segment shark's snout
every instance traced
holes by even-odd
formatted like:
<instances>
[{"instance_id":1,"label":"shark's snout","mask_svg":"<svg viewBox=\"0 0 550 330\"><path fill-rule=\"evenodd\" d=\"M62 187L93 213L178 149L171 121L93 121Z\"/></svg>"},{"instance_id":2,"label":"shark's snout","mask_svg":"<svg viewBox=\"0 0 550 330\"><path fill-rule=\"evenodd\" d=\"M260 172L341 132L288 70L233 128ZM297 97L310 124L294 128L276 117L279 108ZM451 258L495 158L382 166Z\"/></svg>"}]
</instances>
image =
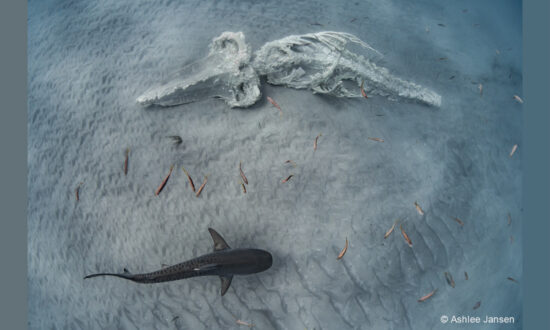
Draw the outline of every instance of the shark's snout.
<instances>
[{"instance_id":1,"label":"shark's snout","mask_svg":"<svg viewBox=\"0 0 550 330\"><path fill-rule=\"evenodd\" d=\"M262 250L258 257L259 261L259 265L261 266L261 271L263 271L269 269L272 265L272 256L269 252Z\"/></svg>"}]
</instances>

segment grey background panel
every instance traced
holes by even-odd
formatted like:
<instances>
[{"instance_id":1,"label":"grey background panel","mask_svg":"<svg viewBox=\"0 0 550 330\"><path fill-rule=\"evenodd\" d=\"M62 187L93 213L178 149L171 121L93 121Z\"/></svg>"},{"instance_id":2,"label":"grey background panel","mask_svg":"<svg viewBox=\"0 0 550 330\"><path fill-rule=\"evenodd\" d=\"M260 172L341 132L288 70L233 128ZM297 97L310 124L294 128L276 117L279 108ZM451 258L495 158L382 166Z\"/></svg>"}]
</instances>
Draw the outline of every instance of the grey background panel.
<instances>
[{"instance_id":1,"label":"grey background panel","mask_svg":"<svg viewBox=\"0 0 550 330\"><path fill-rule=\"evenodd\" d=\"M496 6L474 2L440 5L429 2L286 3L120 2L33 2L29 3L28 78L28 243L29 327L217 328L236 327L235 319L247 320L262 328L440 328L440 315L513 316L519 329L523 317L522 230L523 106L511 97L522 94L522 51L521 8L517 2L503 2ZM383 65L397 75L432 88L444 97L441 109L383 99L339 99L263 84L262 93L281 104L283 116L265 100L247 109L231 109L217 99L164 109L142 109L134 101L144 90L206 54L209 41L224 31L243 31L254 51L266 42L290 35L326 30L350 32L384 53ZM219 298L219 279L199 278L147 287L111 278L82 281L84 275L100 271L149 271L197 256L212 249L206 227L215 227L233 247L261 247L274 253L274 266L267 272L247 277L236 277L227 295ZM205 174L210 179L200 199L192 195L180 166L184 165L199 186ZM398 217L414 244L410 249L398 229L385 241L382 236ZM245 196L239 188L238 161L251 181ZM173 163L176 167L165 189L158 197L153 194ZM127 177L122 172L125 148L130 148L130 165ZM351 246L343 260L335 260L347 236ZM415 300L437 287L437 293L422 305ZM183 144L175 147L166 135L181 135ZM445 282L444 271L454 275L455 289ZM423 217L414 209L415 200L425 209ZM287 184L279 182L291 172L295 175ZM313 141L320 132L319 147L313 152ZM513 157L508 156L514 143L520 146ZM81 181L79 201L75 201L75 189ZM455 216L465 221L463 228L452 220ZM283 163L293 158L297 168ZM477 301L482 301L480 309L471 310ZM384 138L383 144L366 138ZM505 279L513 276L520 284Z\"/></svg>"}]
</instances>

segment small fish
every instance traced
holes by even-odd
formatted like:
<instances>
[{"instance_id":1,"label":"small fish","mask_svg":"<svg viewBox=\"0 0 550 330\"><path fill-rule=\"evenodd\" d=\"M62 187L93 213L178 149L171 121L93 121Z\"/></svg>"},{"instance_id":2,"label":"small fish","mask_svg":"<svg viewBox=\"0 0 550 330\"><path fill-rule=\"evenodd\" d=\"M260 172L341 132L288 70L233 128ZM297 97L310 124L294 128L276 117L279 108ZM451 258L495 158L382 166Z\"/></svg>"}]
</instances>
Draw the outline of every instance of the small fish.
<instances>
[{"instance_id":1,"label":"small fish","mask_svg":"<svg viewBox=\"0 0 550 330\"><path fill-rule=\"evenodd\" d=\"M189 174L183 166L182 165L182 169L186 175L188 179L190 186L191 187L193 192L197 191L195 190L195 186L192 179Z\"/></svg>"},{"instance_id":2,"label":"small fish","mask_svg":"<svg viewBox=\"0 0 550 330\"><path fill-rule=\"evenodd\" d=\"M462 11L463 13L467 13L468 11L468 9L463 9Z\"/></svg>"},{"instance_id":3,"label":"small fish","mask_svg":"<svg viewBox=\"0 0 550 330\"><path fill-rule=\"evenodd\" d=\"M286 179L282 180L282 183L285 183L290 180L291 177L292 179L293 175L292 173L291 175L289 175Z\"/></svg>"},{"instance_id":4,"label":"small fish","mask_svg":"<svg viewBox=\"0 0 550 330\"><path fill-rule=\"evenodd\" d=\"M453 279L451 274L447 272L444 273L447 283L453 288L455 287L455 284L454 279Z\"/></svg>"},{"instance_id":5,"label":"small fish","mask_svg":"<svg viewBox=\"0 0 550 330\"><path fill-rule=\"evenodd\" d=\"M317 22L313 22L315 23L310 23L310 25L317 26L325 26Z\"/></svg>"},{"instance_id":6,"label":"small fish","mask_svg":"<svg viewBox=\"0 0 550 330\"><path fill-rule=\"evenodd\" d=\"M402 227L402 225L400 225L400 229L404 238L410 247L414 246L413 245L412 242Z\"/></svg>"},{"instance_id":7,"label":"small fish","mask_svg":"<svg viewBox=\"0 0 550 330\"><path fill-rule=\"evenodd\" d=\"M479 84L478 87L480 93L480 97L483 93L483 85L481 84Z\"/></svg>"},{"instance_id":8,"label":"small fish","mask_svg":"<svg viewBox=\"0 0 550 330\"><path fill-rule=\"evenodd\" d=\"M200 197L199 196L204 188L207 182L208 175L207 177L206 175L205 178L202 184L199 188L196 193L196 197Z\"/></svg>"},{"instance_id":9,"label":"small fish","mask_svg":"<svg viewBox=\"0 0 550 330\"><path fill-rule=\"evenodd\" d=\"M510 226L512 221L512 219L510 213L509 212L507 213L508 217L508 226Z\"/></svg>"},{"instance_id":10,"label":"small fish","mask_svg":"<svg viewBox=\"0 0 550 330\"><path fill-rule=\"evenodd\" d=\"M514 240L513 236L510 236L510 242L511 244L515 241Z\"/></svg>"},{"instance_id":11,"label":"small fish","mask_svg":"<svg viewBox=\"0 0 550 330\"><path fill-rule=\"evenodd\" d=\"M168 136L168 138L172 139L174 144L176 145L180 145L182 142L182 138L180 136L174 135L172 136Z\"/></svg>"},{"instance_id":12,"label":"small fish","mask_svg":"<svg viewBox=\"0 0 550 330\"><path fill-rule=\"evenodd\" d=\"M242 169L242 162L240 162L239 165L239 169L241 178L243 179L244 183L248 185L248 181Z\"/></svg>"},{"instance_id":13,"label":"small fish","mask_svg":"<svg viewBox=\"0 0 550 330\"><path fill-rule=\"evenodd\" d=\"M364 90L364 79L361 84L360 90L362 95L364 98L368 98L368 97L365 91Z\"/></svg>"},{"instance_id":14,"label":"small fish","mask_svg":"<svg viewBox=\"0 0 550 330\"><path fill-rule=\"evenodd\" d=\"M179 316L175 316L171 321L173 322L177 320L178 318L179 320Z\"/></svg>"},{"instance_id":15,"label":"small fish","mask_svg":"<svg viewBox=\"0 0 550 330\"><path fill-rule=\"evenodd\" d=\"M416 209L421 216L425 215L424 214L424 212L418 203L417 204L416 200L414 204Z\"/></svg>"},{"instance_id":16,"label":"small fish","mask_svg":"<svg viewBox=\"0 0 550 330\"><path fill-rule=\"evenodd\" d=\"M507 279L513 282L518 283L518 281L511 277L507 277Z\"/></svg>"},{"instance_id":17,"label":"small fish","mask_svg":"<svg viewBox=\"0 0 550 330\"><path fill-rule=\"evenodd\" d=\"M453 76L452 76L448 79L451 80L455 78L454 74Z\"/></svg>"},{"instance_id":18,"label":"small fish","mask_svg":"<svg viewBox=\"0 0 550 330\"><path fill-rule=\"evenodd\" d=\"M282 110L280 106L271 98L268 96L267 95L267 100L274 106L279 110L281 117L282 115Z\"/></svg>"},{"instance_id":19,"label":"small fish","mask_svg":"<svg viewBox=\"0 0 550 330\"><path fill-rule=\"evenodd\" d=\"M473 310L475 310L479 308L481 304L481 301L479 301L474 305Z\"/></svg>"},{"instance_id":20,"label":"small fish","mask_svg":"<svg viewBox=\"0 0 550 330\"><path fill-rule=\"evenodd\" d=\"M394 229L396 225L398 220L396 220L390 229L385 233L384 238L385 239L390 236Z\"/></svg>"},{"instance_id":21,"label":"small fish","mask_svg":"<svg viewBox=\"0 0 550 330\"><path fill-rule=\"evenodd\" d=\"M523 100L517 95L515 95L513 96L516 101L520 103L523 103Z\"/></svg>"},{"instance_id":22,"label":"small fish","mask_svg":"<svg viewBox=\"0 0 550 330\"><path fill-rule=\"evenodd\" d=\"M495 51L498 56L500 53L500 52L497 48Z\"/></svg>"},{"instance_id":23,"label":"small fish","mask_svg":"<svg viewBox=\"0 0 550 330\"><path fill-rule=\"evenodd\" d=\"M439 23L438 22L438 26L445 27L445 24Z\"/></svg>"},{"instance_id":24,"label":"small fish","mask_svg":"<svg viewBox=\"0 0 550 330\"><path fill-rule=\"evenodd\" d=\"M315 139L314 144L314 151L316 151L318 143L318 139L321 135L322 136L321 132L320 135L319 133Z\"/></svg>"},{"instance_id":25,"label":"small fish","mask_svg":"<svg viewBox=\"0 0 550 330\"><path fill-rule=\"evenodd\" d=\"M478 23L474 23L473 25L474 27L478 27L481 25Z\"/></svg>"},{"instance_id":26,"label":"small fish","mask_svg":"<svg viewBox=\"0 0 550 330\"><path fill-rule=\"evenodd\" d=\"M350 23L352 23L357 19L355 18L354 18L350 20Z\"/></svg>"},{"instance_id":27,"label":"small fish","mask_svg":"<svg viewBox=\"0 0 550 330\"><path fill-rule=\"evenodd\" d=\"M368 137L369 140L371 140L379 142L384 142L384 139L373 137Z\"/></svg>"},{"instance_id":28,"label":"small fish","mask_svg":"<svg viewBox=\"0 0 550 330\"><path fill-rule=\"evenodd\" d=\"M433 291L424 296L419 299L418 298L418 302L423 302L430 298L436 293L437 289L434 289Z\"/></svg>"},{"instance_id":29,"label":"small fish","mask_svg":"<svg viewBox=\"0 0 550 330\"><path fill-rule=\"evenodd\" d=\"M254 326L254 324L249 323L239 320L238 320L236 322L238 325L242 325L250 327L250 328Z\"/></svg>"},{"instance_id":30,"label":"small fish","mask_svg":"<svg viewBox=\"0 0 550 330\"><path fill-rule=\"evenodd\" d=\"M290 160L285 161L285 164L288 163L289 163L294 167L298 166L297 165L294 161Z\"/></svg>"},{"instance_id":31,"label":"small fish","mask_svg":"<svg viewBox=\"0 0 550 330\"><path fill-rule=\"evenodd\" d=\"M345 246L338 256L337 255L337 260L341 259L345 254L347 252L348 246L348 240L346 236L346 241Z\"/></svg>"},{"instance_id":32,"label":"small fish","mask_svg":"<svg viewBox=\"0 0 550 330\"><path fill-rule=\"evenodd\" d=\"M449 59L446 57L440 57L442 58L437 59L441 61Z\"/></svg>"},{"instance_id":33,"label":"small fish","mask_svg":"<svg viewBox=\"0 0 550 330\"><path fill-rule=\"evenodd\" d=\"M515 144L512 149L509 155L509 157L512 157L516 151L518 147L518 146L519 145Z\"/></svg>"},{"instance_id":34,"label":"small fish","mask_svg":"<svg viewBox=\"0 0 550 330\"><path fill-rule=\"evenodd\" d=\"M77 187L76 186L75 193L76 200L78 203L79 199L79 192L80 188L83 183L84 182L80 182Z\"/></svg>"},{"instance_id":35,"label":"small fish","mask_svg":"<svg viewBox=\"0 0 550 330\"><path fill-rule=\"evenodd\" d=\"M129 156L130 148L127 148L125 154L124 170L124 174L127 175L128 170L128 166Z\"/></svg>"},{"instance_id":36,"label":"small fish","mask_svg":"<svg viewBox=\"0 0 550 330\"><path fill-rule=\"evenodd\" d=\"M454 220L461 226L465 225L464 224L463 221L461 221L458 217L454 217L453 220Z\"/></svg>"},{"instance_id":37,"label":"small fish","mask_svg":"<svg viewBox=\"0 0 550 330\"><path fill-rule=\"evenodd\" d=\"M430 30L428 26L426 26L425 29L425 30L428 34Z\"/></svg>"},{"instance_id":38,"label":"small fish","mask_svg":"<svg viewBox=\"0 0 550 330\"><path fill-rule=\"evenodd\" d=\"M240 183L244 194L248 193L247 192L246 188L243 182L241 181Z\"/></svg>"},{"instance_id":39,"label":"small fish","mask_svg":"<svg viewBox=\"0 0 550 330\"><path fill-rule=\"evenodd\" d=\"M464 274L465 276L465 280L468 280L469 278L468 274L465 270Z\"/></svg>"},{"instance_id":40,"label":"small fish","mask_svg":"<svg viewBox=\"0 0 550 330\"><path fill-rule=\"evenodd\" d=\"M155 196L156 195L158 196L161 191L162 191L166 184L172 172L174 165L172 165L168 174L159 186L155 192Z\"/></svg>"}]
</instances>

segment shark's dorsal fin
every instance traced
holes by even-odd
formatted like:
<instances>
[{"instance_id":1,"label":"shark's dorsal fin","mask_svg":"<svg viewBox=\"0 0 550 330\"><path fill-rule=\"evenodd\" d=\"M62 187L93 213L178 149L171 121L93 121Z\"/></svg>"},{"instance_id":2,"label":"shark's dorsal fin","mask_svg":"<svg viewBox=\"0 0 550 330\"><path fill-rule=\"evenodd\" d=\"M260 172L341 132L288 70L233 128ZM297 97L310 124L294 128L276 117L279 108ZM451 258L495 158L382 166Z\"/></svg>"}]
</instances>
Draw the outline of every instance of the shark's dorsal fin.
<instances>
[{"instance_id":1,"label":"shark's dorsal fin","mask_svg":"<svg viewBox=\"0 0 550 330\"><path fill-rule=\"evenodd\" d=\"M228 275L224 276L220 276L221 282L221 296L224 296L230 286L232 281L233 275Z\"/></svg>"},{"instance_id":2,"label":"shark's dorsal fin","mask_svg":"<svg viewBox=\"0 0 550 330\"><path fill-rule=\"evenodd\" d=\"M126 268L125 267L123 271L124 273L125 274L130 274L129 270Z\"/></svg>"},{"instance_id":3,"label":"shark's dorsal fin","mask_svg":"<svg viewBox=\"0 0 550 330\"><path fill-rule=\"evenodd\" d=\"M214 251L219 251L223 250L228 249L230 248L221 235L211 228L208 228L214 242Z\"/></svg>"}]
</instances>

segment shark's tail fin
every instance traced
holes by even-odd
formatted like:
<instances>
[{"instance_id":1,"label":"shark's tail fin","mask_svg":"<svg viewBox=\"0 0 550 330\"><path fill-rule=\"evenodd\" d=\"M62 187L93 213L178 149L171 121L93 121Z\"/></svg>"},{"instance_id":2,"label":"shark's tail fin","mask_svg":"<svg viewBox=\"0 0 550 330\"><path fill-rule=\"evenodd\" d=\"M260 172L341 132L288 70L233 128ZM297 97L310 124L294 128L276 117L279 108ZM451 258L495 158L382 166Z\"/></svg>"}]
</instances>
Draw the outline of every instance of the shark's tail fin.
<instances>
[{"instance_id":1,"label":"shark's tail fin","mask_svg":"<svg viewBox=\"0 0 550 330\"><path fill-rule=\"evenodd\" d=\"M121 274L113 273L101 273L91 274L84 277L84 279L85 279L102 276L113 276L118 277L129 280L133 280L133 276L125 267L124 271L125 272Z\"/></svg>"}]
</instances>

